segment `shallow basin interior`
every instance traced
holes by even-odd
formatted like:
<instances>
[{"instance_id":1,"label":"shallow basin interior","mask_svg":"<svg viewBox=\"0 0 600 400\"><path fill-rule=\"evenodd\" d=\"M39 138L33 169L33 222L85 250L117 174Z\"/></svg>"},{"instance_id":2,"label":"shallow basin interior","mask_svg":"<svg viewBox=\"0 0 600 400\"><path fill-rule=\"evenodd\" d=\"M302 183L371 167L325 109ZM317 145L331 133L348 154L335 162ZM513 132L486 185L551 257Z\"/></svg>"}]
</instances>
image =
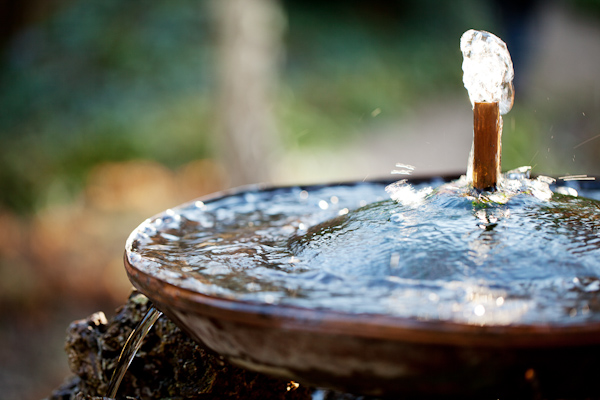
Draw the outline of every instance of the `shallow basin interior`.
<instances>
[{"instance_id":1,"label":"shallow basin interior","mask_svg":"<svg viewBox=\"0 0 600 400\"><path fill-rule=\"evenodd\" d=\"M573 325L600 320L600 202L600 191L579 189L578 197L572 189L560 188L547 197L536 195L537 186L525 184L520 177L516 190L501 198L475 197L459 184L446 184L440 179L417 185L399 184L386 191L386 184L373 182L326 186L250 189L204 201L192 202L167 211L146 221L133 232L127 243L127 258L135 267L166 282L207 295L236 300L356 313L381 314L424 320L447 321L480 325Z\"/></svg>"}]
</instances>

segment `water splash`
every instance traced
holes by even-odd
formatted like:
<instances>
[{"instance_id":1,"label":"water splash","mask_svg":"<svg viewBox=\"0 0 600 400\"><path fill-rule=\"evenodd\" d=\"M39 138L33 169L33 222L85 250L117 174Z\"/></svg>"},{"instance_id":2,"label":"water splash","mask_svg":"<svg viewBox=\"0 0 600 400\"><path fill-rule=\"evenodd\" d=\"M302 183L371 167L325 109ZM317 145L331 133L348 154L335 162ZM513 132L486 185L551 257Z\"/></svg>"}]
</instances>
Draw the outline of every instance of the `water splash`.
<instances>
[{"instance_id":1,"label":"water splash","mask_svg":"<svg viewBox=\"0 0 600 400\"><path fill-rule=\"evenodd\" d=\"M501 115L507 114L511 109L514 101L514 90L513 83L514 73L512 61L506 45L501 39L491 33L470 29L463 34L460 41L460 46L463 56L463 83L468 92L472 105L476 102L498 102Z\"/></svg>"},{"instance_id":2,"label":"water splash","mask_svg":"<svg viewBox=\"0 0 600 400\"><path fill-rule=\"evenodd\" d=\"M128 368L137 352L141 346L145 337L156 321L163 313L152 306L148 310L146 314L135 329L131 333L125 344L117 362L117 366L114 371L105 398L111 399L115 398L122 380Z\"/></svg>"},{"instance_id":3,"label":"water splash","mask_svg":"<svg viewBox=\"0 0 600 400\"><path fill-rule=\"evenodd\" d=\"M391 199L404 206L417 207L423 205L429 196L439 194L450 194L459 198L467 198L475 204L494 205L505 204L514 197L521 195L530 195L541 201L550 201L554 193L549 186L555 183L554 178L541 175L534 179L530 179L531 166L524 166L509 171L503 174L499 182L497 191L489 192L482 192L474 190L466 176L463 176L458 180L444 184L435 190L430 186L415 188L405 179L392 183L385 188ZM558 193L578 196L576 191L561 187L556 189Z\"/></svg>"},{"instance_id":4,"label":"water splash","mask_svg":"<svg viewBox=\"0 0 600 400\"><path fill-rule=\"evenodd\" d=\"M415 169L415 167L411 165L407 164L397 163L395 168L398 168L391 171L392 174L407 175L411 175Z\"/></svg>"},{"instance_id":5,"label":"water splash","mask_svg":"<svg viewBox=\"0 0 600 400\"><path fill-rule=\"evenodd\" d=\"M416 190L406 179L403 179L387 186L386 190L392 199L400 204L407 206L417 207L423 204L425 198L433 192L433 189L430 185Z\"/></svg>"}]
</instances>

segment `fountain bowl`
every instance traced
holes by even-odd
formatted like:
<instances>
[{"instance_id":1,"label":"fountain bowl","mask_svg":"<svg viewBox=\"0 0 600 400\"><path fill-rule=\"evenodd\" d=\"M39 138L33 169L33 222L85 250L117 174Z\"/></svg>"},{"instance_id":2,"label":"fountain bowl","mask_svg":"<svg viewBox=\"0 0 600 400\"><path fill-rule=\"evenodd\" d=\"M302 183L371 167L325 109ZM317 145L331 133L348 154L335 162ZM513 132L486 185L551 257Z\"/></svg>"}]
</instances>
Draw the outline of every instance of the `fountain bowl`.
<instances>
[{"instance_id":1,"label":"fountain bowl","mask_svg":"<svg viewBox=\"0 0 600 400\"><path fill-rule=\"evenodd\" d=\"M597 361L600 357L600 322L565 326L536 324L532 325L479 325L372 314L359 314L239 300L209 295L175 285L157 277L131 260L125 251L125 269L132 284L152 300L156 307L193 338L231 363L255 371L313 386L330 388L351 393L388 397L400 396L462 398L511 396L526 397L583 397L600 394L600 385L596 384ZM249 188L241 188L215 194L199 199L206 204L230 196L242 194ZM588 188L600 189L595 182L587 182ZM268 192L277 188L265 187L260 191ZM417 181L421 182L438 178L428 177Z\"/></svg>"}]
</instances>

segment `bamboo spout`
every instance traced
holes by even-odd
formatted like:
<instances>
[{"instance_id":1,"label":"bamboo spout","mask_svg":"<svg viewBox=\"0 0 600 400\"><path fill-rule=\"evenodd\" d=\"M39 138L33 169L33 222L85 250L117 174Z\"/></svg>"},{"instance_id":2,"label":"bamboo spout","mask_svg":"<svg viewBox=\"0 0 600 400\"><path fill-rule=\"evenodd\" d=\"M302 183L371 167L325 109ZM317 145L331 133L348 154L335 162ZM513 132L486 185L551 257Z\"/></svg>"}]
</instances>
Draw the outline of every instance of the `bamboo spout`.
<instances>
[{"instance_id":1,"label":"bamboo spout","mask_svg":"<svg viewBox=\"0 0 600 400\"><path fill-rule=\"evenodd\" d=\"M494 190L500 177L501 165L501 149L502 119L500 114L498 102L475 102L473 110L474 120L473 174L473 185L476 190Z\"/></svg>"}]
</instances>

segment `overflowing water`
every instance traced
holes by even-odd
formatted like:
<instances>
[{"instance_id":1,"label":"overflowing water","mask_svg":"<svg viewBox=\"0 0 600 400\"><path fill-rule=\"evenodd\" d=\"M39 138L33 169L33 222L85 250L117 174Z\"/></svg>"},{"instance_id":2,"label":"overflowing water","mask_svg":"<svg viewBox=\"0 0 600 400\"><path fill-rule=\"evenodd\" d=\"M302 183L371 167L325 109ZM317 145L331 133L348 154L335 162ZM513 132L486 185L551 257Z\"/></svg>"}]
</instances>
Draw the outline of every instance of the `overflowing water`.
<instances>
[{"instance_id":1,"label":"overflowing water","mask_svg":"<svg viewBox=\"0 0 600 400\"><path fill-rule=\"evenodd\" d=\"M506 175L499 192L479 194L471 190L464 179L448 184L410 185L403 181L386 187L382 182L306 188L295 187L243 192L206 202L190 203L144 222L128 239L127 256L136 267L164 281L208 295L245 301L357 313L383 314L426 320L439 320L473 324L577 324L592 320L600 321L600 202L572 195L577 193L572 187L550 190L548 179L527 179L525 171ZM598 197L598 192L579 193Z\"/></svg>"},{"instance_id":2,"label":"overflowing water","mask_svg":"<svg viewBox=\"0 0 600 400\"><path fill-rule=\"evenodd\" d=\"M149 309L136 328L133 330L125 344L120 355L107 390L105 399L111 399L115 398L123 378L129 366L142 344L144 339L156 321L163 313L152 306Z\"/></svg>"}]
</instances>

